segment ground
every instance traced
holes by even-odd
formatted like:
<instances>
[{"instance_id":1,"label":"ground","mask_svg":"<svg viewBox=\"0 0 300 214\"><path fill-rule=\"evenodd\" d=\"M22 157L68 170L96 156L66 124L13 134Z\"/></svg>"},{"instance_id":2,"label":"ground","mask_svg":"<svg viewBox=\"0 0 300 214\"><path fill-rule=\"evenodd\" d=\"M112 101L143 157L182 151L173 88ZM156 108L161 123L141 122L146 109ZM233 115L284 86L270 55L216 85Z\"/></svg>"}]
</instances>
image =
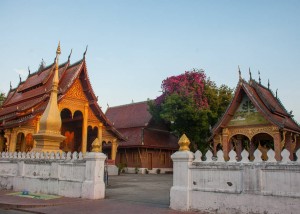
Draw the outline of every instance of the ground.
<instances>
[{"instance_id":1,"label":"ground","mask_svg":"<svg viewBox=\"0 0 300 214\"><path fill-rule=\"evenodd\" d=\"M111 176L110 175L106 192L106 199L99 200L95 200L64 198L47 200L33 199L29 199L17 196L8 196L6 191L0 191L0 213L12 214L29 213L43 213L47 214L56 213L72 214L81 213L87 213L91 214L96 213L102 213L109 214L122 213L124 214L129 213L158 214L179 214L180 212L169 209L169 192L172 185L172 175L166 174L161 174L157 175L147 174L143 175L139 174L122 174L119 176Z\"/></svg>"}]
</instances>

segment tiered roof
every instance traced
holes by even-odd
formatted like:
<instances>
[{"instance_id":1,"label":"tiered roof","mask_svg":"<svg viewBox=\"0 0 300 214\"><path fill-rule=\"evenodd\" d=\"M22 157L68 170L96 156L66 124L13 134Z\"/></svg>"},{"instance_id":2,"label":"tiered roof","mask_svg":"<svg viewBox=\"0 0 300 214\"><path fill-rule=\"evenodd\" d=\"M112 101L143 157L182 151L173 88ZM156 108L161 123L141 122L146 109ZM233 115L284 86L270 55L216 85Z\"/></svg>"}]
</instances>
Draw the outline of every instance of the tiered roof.
<instances>
[{"instance_id":1,"label":"tiered roof","mask_svg":"<svg viewBox=\"0 0 300 214\"><path fill-rule=\"evenodd\" d=\"M127 142L119 146L121 147L145 147L150 148L173 149L178 149L177 138L173 135L163 126L154 124L152 117L148 110L148 105L146 100L145 102L141 102L124 105L113 107L109 107L106 112L106 116L110 121L116 127L120 133L127 138Z\"/></svg>"},{"instance_id":2,"label":"tiered roof","mask_svg":"<svg viewBox=\"0 0 300 214\"><path fill-rule=\"evenodd\" d=\"M19 83L17 87L9 91L6 99L0 109L0 130L16 127L29 122L34 119L37 115L41 115L45 109L49 100L51 91L53 75L54 75L55 63L54 63L46 67L41 66L39 70L34 73L28 75L27 79ZM82 85L85 94L89 102L90 107L98 119L116 135L121 139L125 139L123 137L113 126L107 119L105 115L102 111L97 102L97 98L93 90L88 76L85 57L77 62L70 64L70 56L68 61L60 65L59 68L58 102L60 102L74 83L76 79L79 79Z\"/></svg>"},{"instance_id":3,"label":"tiered roof","mask_svg":"<svg viewBox=\"0 0 300 214\"><path fill-rule=\"evenodd\" d=\"M263 86L260 82L256 82L254 79L250 78L249 82L245 81L244 79L240 78L239 82L235 91L235 94L230 104L220 120L218 122L213 128L212 131L213 135L220 132L222 128L226 127L229 122L237 109L244 95L247 95L250 100L256 108L259 113L267 120L272 124L280 128L280 129L289 131L300 134L300 127L294 119L292 114L288 112L282 104L280 100L273 93L268 87Z\"/></svg>"}]
</instances>

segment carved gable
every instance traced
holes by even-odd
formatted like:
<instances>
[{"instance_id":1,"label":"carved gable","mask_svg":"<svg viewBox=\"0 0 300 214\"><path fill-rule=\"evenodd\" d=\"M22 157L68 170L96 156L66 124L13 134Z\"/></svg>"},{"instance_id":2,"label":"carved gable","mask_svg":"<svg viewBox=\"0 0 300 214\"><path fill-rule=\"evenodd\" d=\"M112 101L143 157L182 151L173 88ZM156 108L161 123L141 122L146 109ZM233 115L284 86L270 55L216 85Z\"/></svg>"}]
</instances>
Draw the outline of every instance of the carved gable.
<instances>
[{"instance_id":1,"label":"carved gable","mask_svg":"<svg viewBox=\"0 0 300 214\"><path fill-rule=\"evenodd\" d=\"M84 94L82 86L79 79L76 79L73 85L66 94L66 98L71 99L86 101L88 101L88 99L87 99L85 94Z\"/></svg>"},{"instance_id":2,"label":"carved gable","mask_svg":"<svg viewBox=\"0 0 300 214\"><path fill-rule=\"evenodd\" d=\"M249 98L245 95L242 100L240 104L229 123L228 126L239 126L252 125L269 124L269 123L257 110Z\"/></svg>"}]
</instances>

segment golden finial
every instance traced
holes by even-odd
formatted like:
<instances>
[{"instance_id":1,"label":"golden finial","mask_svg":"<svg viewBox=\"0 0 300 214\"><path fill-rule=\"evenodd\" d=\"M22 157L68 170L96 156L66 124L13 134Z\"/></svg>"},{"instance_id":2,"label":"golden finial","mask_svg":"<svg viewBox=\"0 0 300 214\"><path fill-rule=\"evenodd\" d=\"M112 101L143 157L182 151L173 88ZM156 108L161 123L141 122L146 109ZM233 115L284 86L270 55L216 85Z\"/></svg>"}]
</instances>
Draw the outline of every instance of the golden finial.
<instances>
[{"instance_id":1,"label":"golden finial","mask_svg":"<svg viewBox=\"0 0 300 214\"><path fill-rule=\"evenodd\" d=\"M99 141L97 137L93 142L92 145L92 152L101 152L100 147L101 147Z\"/></svg>"},{"instance_id":2,"label":"golden finial","mask_svg":"<svg viewBox=\"0 0 300 214\"><path fill-rule=\"evenodd\" d=\"M189 147L190 143L190 141L184 133L179 140L178 142L179 146L180 146L179 151L190 151Z\"/></svg>"},{"instance_id":3,"label":"golden finial","mask_svg":"<svg viewBox=\"0 0 300 214\"><path fill-rule=\"evenodd\" d=\"M61 52L60 45L60 41L59 41L57 49L56 54L59 54L60 56Z\"/></svg>"}]
</instances>

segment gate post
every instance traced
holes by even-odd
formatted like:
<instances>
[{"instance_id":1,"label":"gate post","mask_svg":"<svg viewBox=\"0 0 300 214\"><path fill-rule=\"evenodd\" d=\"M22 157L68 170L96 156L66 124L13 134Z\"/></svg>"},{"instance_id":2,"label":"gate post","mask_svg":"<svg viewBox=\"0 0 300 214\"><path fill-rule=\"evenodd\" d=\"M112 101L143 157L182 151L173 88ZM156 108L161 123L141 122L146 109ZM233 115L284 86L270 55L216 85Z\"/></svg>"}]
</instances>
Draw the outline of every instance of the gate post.
<instances>
[{"instance_id":1,"label":"gate post","mask_svg":"<svg viewBox=\"0 0 300 214\"><path fill-rule=\"evenodd\" d=\"M104 170L104 162L106 158L106 154L100 153L100 145L97 138L96 138L92 144L93 148L92 152L86 153L85 157L84 158L86 161L85 180L82 185L82 198L95 199L103 199L105 196Z\"/></svg>"},{"instance_id":2,"label":"gate post","mask_svg":"<svg viewBox=\"0 0 300 214\"><path fill-rule=\"evenodd\" d=\"M173 185L170 191L170 208L175 210L188 211L190 206L190 201L191 177L191 172L189 167L194 159L194 153L190 152L188 146L190 142L184 134L179 141L180 148L178 152L174 153L171 157L173 161Z\"/></svg>"}]
</instances>

